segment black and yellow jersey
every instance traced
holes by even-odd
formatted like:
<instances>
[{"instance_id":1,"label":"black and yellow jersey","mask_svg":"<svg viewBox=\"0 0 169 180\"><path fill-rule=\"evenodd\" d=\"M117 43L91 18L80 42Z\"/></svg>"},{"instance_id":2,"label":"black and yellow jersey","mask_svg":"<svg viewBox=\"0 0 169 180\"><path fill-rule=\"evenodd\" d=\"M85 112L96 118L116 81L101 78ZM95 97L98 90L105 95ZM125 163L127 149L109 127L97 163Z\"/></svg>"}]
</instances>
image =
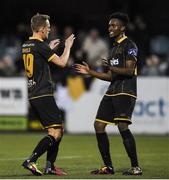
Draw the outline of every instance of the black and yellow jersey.
<instances>
[{"instance_id":1,"label":"black and yellow jersey","mask_svg":"<svg viewBox=\"0 0 169 180\"><path fill-rule=\"evenodd\" d=\"M28 79L28 95L29 99L32 99L45 96L52 96L53 94L53 83L51 77L49 66L48 64L54 55L53 49L52 51L46 42L38 38L32 37L30 37L28 41L25 42L22 46L22 52L26 74Z\"/></svg>"},{"instance_id":2,"label":"black and yellow jersey","mask_svg":"<svg viewBox=\"0 0 169 180\"><path fill-rule=\"evenodd\" d=\"M113 46L110 56L109 61L110 66L125 68L126 66L126 61L129 60L137 61L137 55L138 49L135 43L126 36L123 36L119 41L114 43ZM137 74L137 67L136 65L135 70L135 71L133 75L134 76L120 75L112 72L112 78L111 83L106 93L107 96L126 95L128 95L136 98L137 94L137 86L136 82Z\"/></svg>"}]
</instances>

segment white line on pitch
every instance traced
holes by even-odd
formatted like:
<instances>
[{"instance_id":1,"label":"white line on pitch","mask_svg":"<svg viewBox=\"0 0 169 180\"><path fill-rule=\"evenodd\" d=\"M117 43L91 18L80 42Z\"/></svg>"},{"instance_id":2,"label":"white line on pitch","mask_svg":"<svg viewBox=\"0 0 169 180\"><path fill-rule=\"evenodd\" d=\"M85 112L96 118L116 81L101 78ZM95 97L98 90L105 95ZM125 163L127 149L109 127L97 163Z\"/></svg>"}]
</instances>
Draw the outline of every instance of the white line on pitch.
<instances>
[{"instance_id":1,"label":"white line on pitch","mask_svg":"<svg viewBox=\"0 0 169 180\"><path fill-rule=\"evenodd\" d=\"M18 160L24 160L27 158L25 157L22 157L18 158L0 158L0 161L18 161L16 160L20 161ZM75 155L77 156L63 156L57 158L59 159L76 159L84 157L83 156L79 156ZM91 156L84 156L86 157L93 157Z\"/></svg>"}]
</instances>

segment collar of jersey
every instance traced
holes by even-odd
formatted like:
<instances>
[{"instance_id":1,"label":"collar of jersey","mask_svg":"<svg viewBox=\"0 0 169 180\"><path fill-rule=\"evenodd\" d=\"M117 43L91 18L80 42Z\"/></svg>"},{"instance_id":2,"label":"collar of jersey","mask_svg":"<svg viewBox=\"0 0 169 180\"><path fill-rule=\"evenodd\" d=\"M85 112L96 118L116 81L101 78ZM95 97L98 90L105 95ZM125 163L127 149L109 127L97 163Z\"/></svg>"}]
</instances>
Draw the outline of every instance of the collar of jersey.
<instances>
[{"instance_id":1,"label":"collar of jersey","mask_svg":"<svg viewBox=\"0 0 169 180\"><path fill-rule=\"evenodd\" d=\"M124 35L122 38L117 41L117 43L120 43L128 37Z\"/></svg>"},{"instance_id":2,"label":"collar of jersey","mask_svg":"<svg viewBox=\"0 0 169 180\"><path fill-rule=\"evenodd\" d=\"M29 37L29 39L30 39L33 40L31 39L36 40L43 41L43 40L37 37Z\"/></svg>"}]
</instances>

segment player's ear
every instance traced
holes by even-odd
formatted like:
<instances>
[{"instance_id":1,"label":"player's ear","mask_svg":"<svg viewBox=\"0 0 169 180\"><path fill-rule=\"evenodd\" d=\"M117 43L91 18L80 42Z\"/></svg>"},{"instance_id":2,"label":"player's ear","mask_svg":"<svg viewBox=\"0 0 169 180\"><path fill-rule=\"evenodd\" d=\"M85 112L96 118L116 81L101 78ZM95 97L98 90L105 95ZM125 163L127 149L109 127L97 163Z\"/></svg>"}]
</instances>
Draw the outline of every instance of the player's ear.
<instances>
[{"instance_id":1,"label":"player's ear","mask_svg":"<svg viewBox=\"0 0 169 180\"><path fill-rule=\"evenodd\" d=\"M124 26L122 26L121 29L121 31L125 31L126 27Z\"/></svg>"},{"instance_id":2,"label":"player's ear","mask_svg":"<svg viewBox=\"0 0 169 180\"><path fill-rule=\"evenodd\" d=\"M43 33L44 33L44 28L42 27L38 30Z\"/></svg>"}]
</instances>

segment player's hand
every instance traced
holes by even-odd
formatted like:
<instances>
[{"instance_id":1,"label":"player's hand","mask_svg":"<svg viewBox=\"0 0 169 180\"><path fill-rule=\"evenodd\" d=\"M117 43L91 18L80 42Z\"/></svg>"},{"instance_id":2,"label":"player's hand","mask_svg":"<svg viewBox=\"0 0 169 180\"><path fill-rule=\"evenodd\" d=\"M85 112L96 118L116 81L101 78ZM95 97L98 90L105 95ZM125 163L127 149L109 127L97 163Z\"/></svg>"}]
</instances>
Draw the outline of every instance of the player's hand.
<instances>
[{"instance_id":1,"label":"player's hand","mask_svg":"<svg viewBox=\"0 0 169 180\"><path fill-rule=\"evenodd\" d=\"M59 39L55 39L55 40L50 41L49 45L51 49L55 49L60 43L60 40Z\"/></svg>"},{"instance_id":2,"label":"player's hand","mask_svg":"<svg viewBox=\"0 0 169 180\"><path fill-rule=\"evenodd\" d=\"M82 64L74 64L74 69L75 67L76 72L83 74L89 74L90 69L87 63L83 62L83 66Z\"/></svg>"},{"instance_id":3,"label":"player's hand","mask_svg":"<svg viewBox=\"0 0 169 180\"><path fill-rule=\"evenodd\" d=\"M74 42L75 37L73 33L72 35L71 35L66 39L65 43L65 47L71 48Z\"/></svg>"},{"instance_id":4,"label":"player's hand","mask_svg":"<svg viewBox=\"0 0 169 180\"><path fill-rule=\"evenodd\" d=\"M108 60L108 59L102 57L101 59L102 61L103 66L107 66L105 67L110 66Z\"/></svg>"}]
</instances>

